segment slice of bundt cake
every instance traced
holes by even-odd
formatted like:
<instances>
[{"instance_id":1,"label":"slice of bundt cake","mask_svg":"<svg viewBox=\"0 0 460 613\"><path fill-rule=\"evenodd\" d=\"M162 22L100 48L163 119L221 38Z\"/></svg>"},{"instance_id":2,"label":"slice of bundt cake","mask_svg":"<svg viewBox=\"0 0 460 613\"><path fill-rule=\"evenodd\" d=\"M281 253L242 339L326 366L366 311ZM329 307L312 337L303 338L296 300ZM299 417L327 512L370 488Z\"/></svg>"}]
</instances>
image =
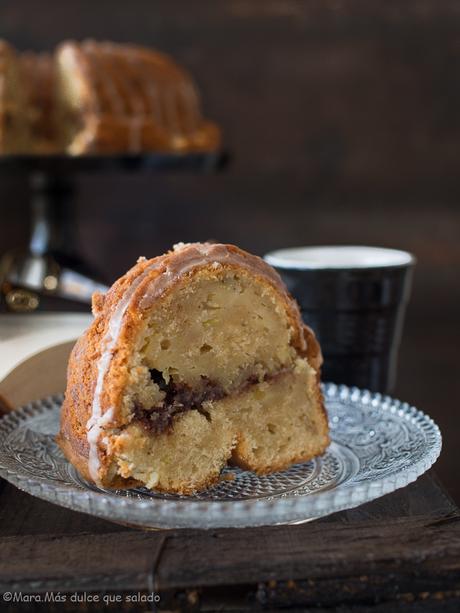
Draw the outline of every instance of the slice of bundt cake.
<instances>
[{"instance_id":1,"label":"slice of bundt cake","mask_svg":"<svg viewBox=\"0 0 460 613\"><path fill-rule=\"evenodd\" d=\"M93 296L94 322L77 343L70 358L67 386L58 441L63 451L84 477L104 487L130 487L136 484L168 492L190 493L214 483L229 460L241 467L261 473L276 471L323 453L329 443L327 419L319 386L320 350L312 331L301 323L298 307L286 290L278 274L261 259L230 245L200 243L175 246L173 251L151 260L142 259L104 295Z\"/></svg>"}]
</instances>

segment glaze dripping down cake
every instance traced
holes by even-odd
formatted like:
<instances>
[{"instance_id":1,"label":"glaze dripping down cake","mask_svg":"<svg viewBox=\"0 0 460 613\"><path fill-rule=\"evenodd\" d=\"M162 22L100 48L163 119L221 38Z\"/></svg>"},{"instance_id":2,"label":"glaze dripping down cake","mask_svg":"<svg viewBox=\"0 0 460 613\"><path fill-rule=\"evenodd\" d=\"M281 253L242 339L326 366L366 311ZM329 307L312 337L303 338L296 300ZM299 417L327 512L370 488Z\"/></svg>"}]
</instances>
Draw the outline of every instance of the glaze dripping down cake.
<instances>
[{"instance_id":1,"label":"glaze dripping down cake","mask_svg":"<svg viewBox=\"0 0 460 613\"><path fill-rule=\"evenodd\" d=\"M259 258L230 245L199 243L175 246L174 250L151 260L142 259L104 295L93 296L94 321L75 346L68 366L68 379L58 441L65 454L85 478L101 486L123 488L139 485L171 493L189 493L207 487L216 481L227 462L261 474L276 471L323 453L329 442L327 420L319 384L321 353L313 332L301 322L299 311L276 272Z\"/></svg>"}]
</instances>

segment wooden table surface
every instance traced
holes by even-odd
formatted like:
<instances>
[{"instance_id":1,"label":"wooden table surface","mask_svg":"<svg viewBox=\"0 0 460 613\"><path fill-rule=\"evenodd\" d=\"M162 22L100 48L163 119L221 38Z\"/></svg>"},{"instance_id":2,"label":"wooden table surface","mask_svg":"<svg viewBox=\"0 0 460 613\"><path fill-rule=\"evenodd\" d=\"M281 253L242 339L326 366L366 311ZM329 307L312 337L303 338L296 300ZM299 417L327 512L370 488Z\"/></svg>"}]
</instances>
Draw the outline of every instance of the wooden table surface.
<instances>
[{"instance_id":1,"label":"wooden table surface","mask_svg":"<svg viewBox=\"0 0 460 613\"><path fill-rule=\"evenodd\" d=\"M76 604L70 600L94 596L120 599L108 605L111 610L167 610L242 611L256 609L358 612L377 611L460 611L460 512L431 472L410 486L353 510L345 511L307 524L254 529L195 531L140 531L61 508L32 497L1 481L0 493L0 593L34 593L50 599L50 592L65 594L66 602L43 603L0 602L0 610L10 611L35 610L99 610L95 604ZM139 604L139 600L153 593L160 597L159 603Z\"/></svg>"}]
</instances>

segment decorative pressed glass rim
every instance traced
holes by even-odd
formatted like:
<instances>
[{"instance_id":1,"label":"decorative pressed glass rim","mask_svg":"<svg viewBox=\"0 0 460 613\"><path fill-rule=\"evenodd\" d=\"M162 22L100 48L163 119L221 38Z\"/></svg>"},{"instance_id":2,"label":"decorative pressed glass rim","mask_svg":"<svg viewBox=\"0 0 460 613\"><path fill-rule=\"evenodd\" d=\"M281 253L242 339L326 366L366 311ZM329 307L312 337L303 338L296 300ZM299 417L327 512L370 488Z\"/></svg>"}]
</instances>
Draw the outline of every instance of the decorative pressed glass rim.
<instances>
[{"instance_id":1,"label":"decorative pressed glass rim","mask_svg":"<svg viewBox=\"0 0 460 613\"><path fill-rule=\"evenodd\" d=\"M300 487L292 486L276 491L277 484L292 483L302 474L312 473L312 462L267 477L260 483L261 495L231 498L237 483L256 485L260 477L239 470L235 482L226 481L224 487L216 490L215 497L185 496L171 496L137 490L118 492L99 489L83 481L58 451L51 433L42 436L39 443L46 467L40 475L31 474L24 457L36 453L36 443L26 435L33 431L33 420L42 415L56 426L63 396L56 396L33 402L8 414L0 420L0 475L22 490L40 498L67 508L114 521L142 527L164 529L189 528L243 527L305 522L367 502L408 485L430 468L440 454L442 438L439 429L432 419L414 407L378 393L328 383L322 386L330 420L332 444L322 460L318 459L315 468L317 476L324 473L324 479L317 478ZM338 467L333 476L331 466Z\"/></svg>"}]
</instances>

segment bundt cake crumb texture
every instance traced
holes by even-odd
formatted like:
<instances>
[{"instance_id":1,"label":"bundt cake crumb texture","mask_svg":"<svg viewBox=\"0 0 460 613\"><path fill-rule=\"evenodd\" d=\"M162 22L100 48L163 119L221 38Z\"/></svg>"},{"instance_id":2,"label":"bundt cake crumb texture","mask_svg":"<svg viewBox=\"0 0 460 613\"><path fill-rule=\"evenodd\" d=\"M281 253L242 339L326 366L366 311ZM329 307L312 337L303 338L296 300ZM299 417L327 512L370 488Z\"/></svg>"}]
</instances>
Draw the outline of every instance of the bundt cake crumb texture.
<instances>
[{"instance_id":1,"label":"bundt cake crumb texture","mask_svg":"<svg viewBox=\"0 0 460 613\"><path fill-rule=\"evenodd\" d=\"M152 260L142 259L105 294L93 297L94 322L76 344L69 362L67 386L58 441L65 454L85 478L105 487L143 486L166 492L188 494L215 483L227 462L264 475L323 453L329 443L327 419L319 386L321 353L313 333L302 324L296 302L289 296L277 273L262 260L231 245L187 244Z\"/></svg>"}]
</instances>

